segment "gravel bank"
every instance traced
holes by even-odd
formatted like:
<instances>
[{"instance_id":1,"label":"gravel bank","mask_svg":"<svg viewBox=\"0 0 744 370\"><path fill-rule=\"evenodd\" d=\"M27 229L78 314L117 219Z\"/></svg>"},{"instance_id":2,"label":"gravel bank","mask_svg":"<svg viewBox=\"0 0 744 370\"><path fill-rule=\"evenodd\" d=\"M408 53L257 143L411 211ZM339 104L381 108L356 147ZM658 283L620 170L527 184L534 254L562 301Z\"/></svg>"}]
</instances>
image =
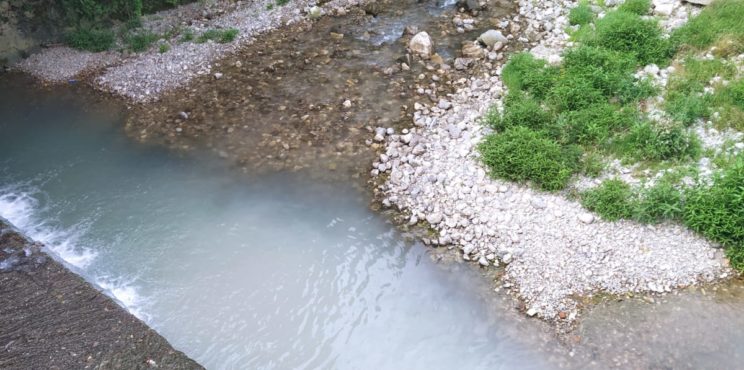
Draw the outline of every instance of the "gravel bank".
<instances>
[{"instance_id":1,"label":"gravel bank","mask_svg":"<svg viewBox=\"0 0 744 370\"><path fill-rule=\"evenodd\" d=\"M377 134L387 142L387 150L375 164L372 174L385 173L388 177L380 189L384 194L383 204L397 207L410 214L412 225L423 219L440 233L434 244L450 245L460 249L464 258L488 267L505 263L504 285L524 300L528 315L571 321L578 316L578 298L595 293L664 292L680 287L727 277L729 273L722 251L712 244L677 225L646 226L629 222L604 222L588 212L578 203L554 194L543 193L511 183L490 179L479 161L476 146L488 131L478 120L494 103L499 104L504 91L499 77L501 65L495 65L487 76L470 78L469 85L434 106L417 105L414 121L415 126L409 133L386 135L383 131ZM566 45L568 37L563 31L567 25L566 13L575 3L571 1L553 0L538 3L522 0L518 16L502 24L505 30L510 29L515 37L534 35L532 53L551 61L559 60L559 53ZM676 14L680 4L676 3L670 14Z\"/></svg>"},{"instance_id":2,"label":"gravel bank","mask_svg":"<svg viewBox=\"0 0 744 370\"><path fill-rule=\"evenodd\" d=\"M164 92L183 86L196 76L210 74L213 67L211 63L252 42L255 36L287 24L291 24L308 16L304 12L317 1L313 0L299 0L290 2L283 6L276 6L271 10L267 10L268 3L275 3L270 0L261 0L250 2L220 17L194 28L197 34L207 29L216 28L234 28L239 30L239 35L234 42L223 44L210 41L205 43L172 43L172 49L166 53L160 53L156 50L151 50L106 71L96 79L96 85L103 90L123 96L136 102L154 101ZM322 12L342 12L346 8L358 4L363 0L334 0L322 5Z\"/></svg>"}]
</instances>

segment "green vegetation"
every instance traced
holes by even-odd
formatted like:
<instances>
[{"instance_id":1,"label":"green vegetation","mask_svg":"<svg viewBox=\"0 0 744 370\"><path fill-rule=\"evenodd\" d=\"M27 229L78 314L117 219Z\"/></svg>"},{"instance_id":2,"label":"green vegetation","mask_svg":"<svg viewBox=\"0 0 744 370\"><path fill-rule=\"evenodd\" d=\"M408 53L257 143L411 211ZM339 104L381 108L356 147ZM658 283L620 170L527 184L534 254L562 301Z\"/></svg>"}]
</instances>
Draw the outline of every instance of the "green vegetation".
<instances>
[{"instance_id":1,"label":"green vegetation","mask_svg":"<svg viewBox=\"0 0 744 370\"><path fill-rule=\"evenodd\" d=\"M537 186L545 190L557 190L565 187L578 164L580 152L572 148L563 147L549 138L536 131L523 127L514 127L506 130L503 134L488 136L480 146L484 161L490 169L492 175L515 181L531 181Z\"/></svg>"},{"instance_id":2,"label":"green vegetation","mask_svg":"<svg viewBox=\"0 0 744 370\"><path fill-rule=\"evenodd\" d=\"M112 31L87 28L79 28L81 29L76 29L66 34L66 42L73 48L95 52L101 52L110 49L115 42L115 36Z\"/></svg>"},{"instance_id":3,"label":"green vegetation","mask_svg":"<svg viewBox=\"0 0 744 370\"><path fill-rule=\"evenodd\" d=\"M130 50L137 52L141 52L149 49L152 44L160 38L160 36L150 32L145 31L137 33L131 34L126 36L125 40Z\"/></svg>"},{"instance_id":4,"label":"green vegetation","mask_svg":"<svg viewBox=\"0 0 744 370\"><path fill-rule=\"evenodd\" d=\"M220 43L228 43L234 41L237 36L239 32L237 29L232 28L228 29L211 29L206 31L196 39L196 43L202 43L206 42L210 40Z\"/></svg>"},{"instance_id":5,"label":"green vegetation","mask_svg":"<svg viewBox=\"0 0 744 370\"><path fill-rule=\"evenodd\" d=\"M150 45L145 42L149 39L141 34L130 35L130 31L141 27L140 16L173 7L193 0L60 0L60 5L63 18L68 30L65 35L66 42L72 47L97 52L110 49L116 42L116 37L112 29L116 29L118 25L122 25L125 42L131 46L142 47L146 48Z\"/></svg>"},{"instance_id":6,"label":"green vegetation","mask_svg":"<svg viewBox=\"0 0 744 370\"><path fill-rule=\"evenodd\" d=\"M663 36L655 19L646 16L650 11L650 0L628 0L616 10L609 10L604 18L597 20L588 4L582 3L570 12L570 24L579 26L572 35L577 45L565 51L561 65L553 66L526 53L513 55L502 71L502 79L508 90L502 110L492 109L483 119L494 130L478 147L491 176L528 183L547 191L563 190L573 175L581 173L593 177L600 176L609 158L618 158L626 164L635 163L638 170L666 171L652 186L632 186L619 179L606 180L598 187L578 194L583 205L608 220L628 219L643 223L676 221L723 245L734 267L744 271L744 154L736 155L701 149L700 141L690 127L701 119L711 120L721 127L744 131L744 81L735 64L725 59L744 52L744 2L736 0L717 0L668 38ZM635 77L635 72L647 64L669 65L674 57L674 69L664 92L663 106L669 119L652 121L640 110L646 99L659 93L649 82ZM697 178L697 161L704 154L720 171L711 184L702 181L690 188L689 184ZM700 58L701 53L709 51L714 57Z\"/></svg>"},{"instance_id":7,"label":"green vegetation","mask_svg":"<svg viewBox=\"0 0 744 370\"><path fill-rule=\"evenodd\" d=\"M159 53L165 53L169 51L170 49L170 45L163 43L164 44L160 44L159 49Z\"/></svg>"},{"instance_id":8,"label":"green vegetation","mask_svg":"<svg viewBox=\"0 0 744 370\"><path fill-rule=\"evenodd\" d=\"M645 15L649 13L651 6L651 0L627 0L622 4L620 5L619 10L640 15Z\"/></svg>"},{"instance_id":9,"label":"green vegetation","mask_svg":"<svg viewBox=\"0 0 744 370\"><path fill-rule=\"evenodd\" d=\"M733 267L744 271L744 155L739 155L728 168L723 171L714 181L713 186L709 187L701 185L689 191L686 195L686 202L684 212L684 221L687 226L707 237L722 244L727 250L727 254Z\"/></svg>"},{"instance_id":10,"label":"green vegetation","mask_svg":"<svg viewBox=\"0 0 744 370\"><path fill-rule=\"evenodd\" d=\"M728 55L732 55L744 52L744 28L741 23L744 16L744 2L737 0L717 0L704 9L701 14L691 20L673 33L672 39L676 45L695 50L703 50L715 45L726 51Z\"/></svg>"},{"instance_id":11,"label":"green vegetation","mask_svg":"<svg viewBox=\"0 0 744 370\"><path fill-rule=\"evenodd\" d=\"M581 3L576 7L570 10L568 19L571 25L585 25L591 22L594 18L594 14L590 6L585 3Z\"/></svg>"}]
</instances>

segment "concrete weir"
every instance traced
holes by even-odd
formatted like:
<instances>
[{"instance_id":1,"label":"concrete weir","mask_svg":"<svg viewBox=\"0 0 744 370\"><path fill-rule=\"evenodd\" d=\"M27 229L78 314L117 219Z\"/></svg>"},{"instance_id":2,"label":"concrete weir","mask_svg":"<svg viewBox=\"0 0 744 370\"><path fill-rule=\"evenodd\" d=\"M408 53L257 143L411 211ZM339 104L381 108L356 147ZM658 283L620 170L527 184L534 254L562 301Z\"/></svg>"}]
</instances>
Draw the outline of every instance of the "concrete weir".
<instances>
[{"instance_id":1,"label":"concrete weir","mask_svg":"<svg viewBox=\"0 0 744 370\"><path fill-rule=\"evenodd\" d=\"M41 245L26 238L5 220L0 217L0 369L204 369L200 365L175 349L161 336L97 289L44 252Z\"/></svg>"}]
</instances>

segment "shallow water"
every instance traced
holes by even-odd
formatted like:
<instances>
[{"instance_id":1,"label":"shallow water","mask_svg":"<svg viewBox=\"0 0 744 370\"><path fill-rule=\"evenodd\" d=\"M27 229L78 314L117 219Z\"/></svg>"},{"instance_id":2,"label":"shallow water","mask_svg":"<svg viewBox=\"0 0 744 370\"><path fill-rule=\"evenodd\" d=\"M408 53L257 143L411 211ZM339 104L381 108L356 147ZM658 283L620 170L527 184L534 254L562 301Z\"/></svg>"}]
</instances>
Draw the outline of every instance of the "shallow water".
<instances>
[{"instance_id":1,"label":"shallow water","mask_svg":"<svg viewBox=\"0 0 744 370\"><path fill-rule=\"evenodd\" d=\"M165 336L176 347L209 368L303 369L328 368L442 369L547 368L545 358L532 348L536 344L519 338L525 326L539 336L541 324L519 322L493 314L491 305L481 298L486 287L469 267L434 265L423 245L408 243L384 219L368 211L366 197L347 185L310 182L299 175L278 174L259 178L237 177L209 159L177 157L163 150L128 142L112 119L81 112L71 100L40 94L18 98L16 93L0 102L0 159L0 214L32 237L48 244L53 252Z\"/></svg>"}]
</instances>

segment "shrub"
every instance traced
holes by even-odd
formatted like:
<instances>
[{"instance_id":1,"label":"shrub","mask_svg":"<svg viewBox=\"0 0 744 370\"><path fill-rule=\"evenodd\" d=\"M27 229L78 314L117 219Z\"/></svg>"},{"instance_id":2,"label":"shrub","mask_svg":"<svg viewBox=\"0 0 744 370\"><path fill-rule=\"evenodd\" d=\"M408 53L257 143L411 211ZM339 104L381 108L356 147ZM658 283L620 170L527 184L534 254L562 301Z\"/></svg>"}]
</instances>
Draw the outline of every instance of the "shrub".
<instances>
[{"instance_id":1,"label":"shrub","mask_svg":"<svg viewBox=\"0 0 744 370\"><path fill-rule=\"evenodd\" d=\"M564 188L578 166L578 162L581 152L574 147L562 147L542 134L524 127L513 127L500 134L493 134L486 137L479 147L484 162L490 170L492 176L520 182L530 181L542 189L552 191Z\"/></svg>"},{"instance_id":2,"label":"shrub","mask_svg":"<svg viewBox=\"0 0 744 370\"><path fill-rule=\"evenodd\" d=\"M571 25L584 25L589 24L593 20L594 16L593 12L590 6L585 3L581 3L576 7L570 10L568 18Z\"/></svg>"},{"instance_id":3,"label":"shrub","mask_svg":"<svg viewBox=\"0 0 744 370\"><path fill-rule=\"evenodd\" d=\"M714 179L714 184L709 188L701 185L689 191L686 195L686 204L684 212L684 222L690 228L715 241L719 242L727 248L727 254L733 266L740 270L744 269L744 155L739 155L734 161L724 172Z\"/></svg>"},{"instance_id":4,"label":"shrub","mask_svg":"<svg viewBox=\"0 0 744 370\"><path fill-rule=\"evenodd\" d=\"M71 47L94 52L101 52L110 49L113 45L115 41L115 36L113 32L109 30L87 29L78 29L71 32L66 35L66 41Z\"/></svg>"},{"instance_id":5,"label":"shrub","mask_svg":"<svg viewBox=\"0 0 744 370\"><path fill-rule=\"evenodd\" d=\"M591 35L588 41L590 45L599 46L615 51L632 54L640 64L645 65L653 63L664 64L670 59L673 53L673 49L668 41L662 37L661 30L655 20L648 19L642 19L639 15L623 11L610 12L603 18L596 22L596 31L593 37Z\"/></svg>"},{"instance_id":6,"label":"shrub","mask_svg":"<svg viewBox=\"0 0 744 370\"><path fill-rule=\"evenodd\" d=\"M619 10L640 15L645 15L649 13L651 6L651 0L627 0L622 4L620 5Z\"/></svg>"},{"instance_id":7,"label":"shrub","mask_svg":"<svg viewBox=\"0 0 744 370\"><path fill-rule=\"evenodd\" d=\"M604 181L599 187L586 191L581 196L581 202L584 207L598 214L603 218L610 221L615 221L624 218L631 218L633 209L633 194L630 186L622 180L616 179Z\"/></svg>"}]
</instances>

